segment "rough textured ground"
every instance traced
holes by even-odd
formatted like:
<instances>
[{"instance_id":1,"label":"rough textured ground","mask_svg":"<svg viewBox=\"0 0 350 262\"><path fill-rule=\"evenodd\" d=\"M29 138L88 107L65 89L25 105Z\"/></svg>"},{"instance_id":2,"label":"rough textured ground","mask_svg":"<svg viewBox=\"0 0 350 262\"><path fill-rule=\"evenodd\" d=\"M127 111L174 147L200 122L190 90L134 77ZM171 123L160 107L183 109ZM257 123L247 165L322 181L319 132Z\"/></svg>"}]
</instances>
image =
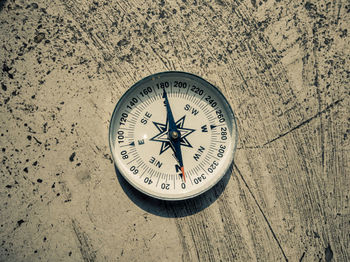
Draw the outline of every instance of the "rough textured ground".
<instances>
[{"instance_id":1,"label":"rough textured ground","mask_svg":"<svg viewBox=\"0 0 350 262\"><path fill-rule=\"evenodd\" d=\"M350 153L350 105L349 92L350 70L350 3L346 1L217 0L213 1L188 0L166 1L136 0L102 1L80 0L29 1L1 0L0 5L0 64L1 68L0 107L0 221L0 261L320 261L350 261ZM228 98L237 117L240 137L231 176L226 176L215 188L199 198L171 204L146 198L129 187L124 180L116 175L108 146L108 129L110 116L118 99L133 83L150 74L167 70L179 70L198 74L219 87Z\"/></svg>"}]
</instances>

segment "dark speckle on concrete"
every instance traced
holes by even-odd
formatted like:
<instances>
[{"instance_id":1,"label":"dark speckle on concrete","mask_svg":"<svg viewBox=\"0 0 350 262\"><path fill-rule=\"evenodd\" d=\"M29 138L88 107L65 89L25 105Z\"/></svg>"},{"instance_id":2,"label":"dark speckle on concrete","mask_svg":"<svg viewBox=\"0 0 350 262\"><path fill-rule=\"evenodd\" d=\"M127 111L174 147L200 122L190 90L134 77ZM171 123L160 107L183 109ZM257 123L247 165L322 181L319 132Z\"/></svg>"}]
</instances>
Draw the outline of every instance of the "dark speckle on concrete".
<instances>
[{"instance_id":1,"label":"dark speckle on concrete","mask_svg":"<svg viewBox=\"0 0 350 262\"><path fill-rule=\"evenodd\" d=\"M127 39L123 39L119 41L118 40L117 44L119 47L124 46L130 43L129 42Z\"/></svg>"},{"instance_id":2,"label":"dark speckle on concrete","mask_svg":"<svg viewBox=\"0 0 350 262\"><path fill-rule=\"evenodd\" d=\"M18 227L20 227L25 221L22 219L18 220L17 223Z\"/></svg>"},{"instance_id":3,"label":"dark speckle on concrete","mask_svg":"<svg viewBox=\"0 0 350 262\"><path fill-rule=\"evenodd\" d=\"M45 37L45 33L41 32L37 34L34 38L34 42L36 43L40 43Z\"/></svg>"},{"instance_id":4,"label":"dark speckle on concrete","mask_svg":"<svg viewBox=\"0 0 350 262\"><path fill-rule=\"evenodd\" d=\"M306 10L307 9L309 11L313 9L316 9L314 4L309 2L306 2L304 6Z\"/></svg>"},{"instance_id":5,"label":"dark speckle on concrete","mask_svg":"<svg viewBox=\"0 0 350 262\"><path fill-rule=\"evenodd\" d=\"M8 67L6 63L4 63L3 66L3 72L6 72L7 73L9 78L12 79L14 78L12 73L9 72L13 69L12 68Z\"/></svg>"},{"instance_id":6,"label":"dark speckle on concrete","mask_svg":"<svg viewBox=\"0 0 350 262\"><path fill-rule=\"evenodd\" d=\"M76 154L74 151L69 158L70 161L73 162Z\"/></svg>"},{"instance_id":7,"label":"dark speckle on concrete","mask_svg":"<svg viewBox=\"0 0 350 262\"><path fill-rule=\"evenodd\" d=\"M28 5L27 4L26 9L33 9L31 10L35 9L38 9L38 4L37 3L33 3Z\"/></svg>"},{"instance_id":8,"label":"dark speckle on concrete","mask_svg":"<svg viewBox=\"0 0 350 262\"><path fill-rule=\"evenodd\" d=\"M330 245L328 245L328 246L325 250L325 258L326 262L328 262L332 261L333 257L333 252Z\"/></svg>"}]
</instances>

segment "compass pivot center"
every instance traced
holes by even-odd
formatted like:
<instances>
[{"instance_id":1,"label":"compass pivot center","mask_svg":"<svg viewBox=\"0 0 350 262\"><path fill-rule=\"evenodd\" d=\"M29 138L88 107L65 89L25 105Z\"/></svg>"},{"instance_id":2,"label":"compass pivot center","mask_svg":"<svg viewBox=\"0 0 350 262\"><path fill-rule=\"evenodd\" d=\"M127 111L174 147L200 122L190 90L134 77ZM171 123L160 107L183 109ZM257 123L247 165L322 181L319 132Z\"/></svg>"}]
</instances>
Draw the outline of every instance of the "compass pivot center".
<instances>
[{"instance_id":1,"label":"compass pivot center","mask_svg":"<svg viewBox=\"0 0 350 262\"><path fill-rule=\"evenodd\" d=\"M169 132L170 139L171 139L175 140L179 138L179 132L177 131L173 131L175 130Z\"/></svg>"}]
</instances>

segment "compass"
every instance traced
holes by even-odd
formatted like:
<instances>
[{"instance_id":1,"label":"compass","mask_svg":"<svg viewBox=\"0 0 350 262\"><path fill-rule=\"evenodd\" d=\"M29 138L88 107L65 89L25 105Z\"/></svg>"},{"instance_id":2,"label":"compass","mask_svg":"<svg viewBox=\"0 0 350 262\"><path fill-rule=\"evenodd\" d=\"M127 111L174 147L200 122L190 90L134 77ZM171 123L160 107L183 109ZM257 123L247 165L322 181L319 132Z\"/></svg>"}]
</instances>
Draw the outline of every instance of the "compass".
<instances>
[{"instance_id":1,"label":"compass","mask_svg":"<svg viewBox=\"0 0 350 262\"><path fill-rule=\"evenodd\" d=\"M217 183L225 174L232 163L237 141L237 128L234 114L228 102L222 93L214 86L202 78L192 74L183 72L172 71L154 74L143 79L132 86L121 98L115 108L110 122L109 135L110 147L115 165L121 174L133 187L150 196L165 200L179 200L191 198L205 192Z\"/></svg>"}]
</instances>

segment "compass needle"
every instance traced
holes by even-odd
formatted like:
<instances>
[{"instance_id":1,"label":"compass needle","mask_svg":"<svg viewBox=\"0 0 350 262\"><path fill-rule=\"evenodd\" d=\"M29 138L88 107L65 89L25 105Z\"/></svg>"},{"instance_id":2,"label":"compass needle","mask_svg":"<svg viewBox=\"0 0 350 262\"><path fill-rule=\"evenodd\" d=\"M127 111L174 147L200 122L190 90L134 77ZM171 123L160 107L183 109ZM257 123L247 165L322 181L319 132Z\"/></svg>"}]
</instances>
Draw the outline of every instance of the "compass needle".
<instances>
[{"instance_id":1,"label":"compass needle","mask_svg":"<svg viewBox=\"0 0 350 262\"><path fill-rule=\"evenodd\" d=\"M184 182L186 182L185 171L184 172L184 167L181 167L181 171L183 176Z\"/></svg>"},{"instance_id":2,"label":"compass needle","mask_svg":"<svg viewBox=\"0 0 350 262\"><path fill-rule=\"evenodd\" d=\"M188 73L175 71L159 73L143 79L132 86L120 99L115 108L110 122L109 137L110 146L114 162L121 175L133 186L140 191L155 198L166 200L179 200L191 198L208 190L218 182L228 170L232 163L237 139L237 129L234 114L229 104L221 92L207 81L197 76Z\"/></svg>"}]
</instances>

